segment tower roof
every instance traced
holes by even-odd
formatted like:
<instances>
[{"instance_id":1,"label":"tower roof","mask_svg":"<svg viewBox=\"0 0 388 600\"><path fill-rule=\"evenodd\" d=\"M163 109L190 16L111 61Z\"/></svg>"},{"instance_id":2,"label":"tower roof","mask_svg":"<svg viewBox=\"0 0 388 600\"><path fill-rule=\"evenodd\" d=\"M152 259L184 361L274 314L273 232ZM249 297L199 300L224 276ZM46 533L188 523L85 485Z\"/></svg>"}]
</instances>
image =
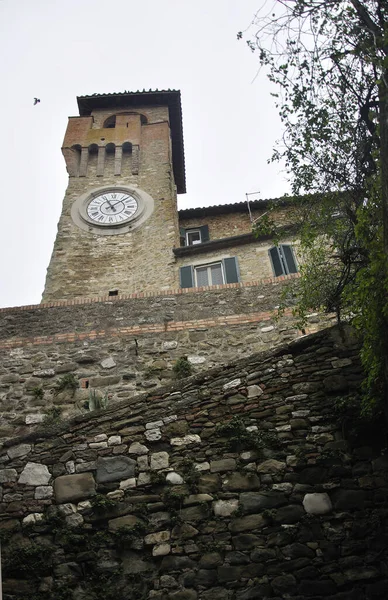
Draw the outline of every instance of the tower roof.
<instances>
[{"instance_id":1,"label":"tower roof","mask_svg":"<svg viewBox=\"0 0 388 600\"><path fill-rule=\"evenodd\" d=\"M174 175L178 193L186 193L185 167L183 137L182 116L180 90L144 90L133 92L125 91L121 93L95 94L87 96L81 96L77 97L80 116L89 116L94 109L109 108L113 110L119 110L123 108L143 106L153 106L157 105L168 106L171 131L172 145L172 156Z\"/></svg>"}]
</instances>

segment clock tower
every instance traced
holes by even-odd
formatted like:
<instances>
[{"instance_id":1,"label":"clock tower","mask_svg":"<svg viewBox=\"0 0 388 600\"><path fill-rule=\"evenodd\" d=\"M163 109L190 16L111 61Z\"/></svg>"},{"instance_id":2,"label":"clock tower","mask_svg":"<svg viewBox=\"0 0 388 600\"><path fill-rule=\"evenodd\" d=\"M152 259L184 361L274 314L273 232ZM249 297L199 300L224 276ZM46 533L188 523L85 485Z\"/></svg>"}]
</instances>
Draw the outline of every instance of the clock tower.
<instances>
[{"instance_id":1,"label":"clock tower","mask_svg":"<svg viewBox=\"0 0 388 600\"><path fill-rule=\"evenodd\" d=\"M177 193L185 193L185 180L180 91L146 91L131 93L84 96L78 98L79 117L70 117L62 149L69 177L69 181L58 226L58 231L46 279L43 302L155 291L178 287L178 276L172 248L179 246L179 232L177 212Z\"/></svg>"}]
</instances>

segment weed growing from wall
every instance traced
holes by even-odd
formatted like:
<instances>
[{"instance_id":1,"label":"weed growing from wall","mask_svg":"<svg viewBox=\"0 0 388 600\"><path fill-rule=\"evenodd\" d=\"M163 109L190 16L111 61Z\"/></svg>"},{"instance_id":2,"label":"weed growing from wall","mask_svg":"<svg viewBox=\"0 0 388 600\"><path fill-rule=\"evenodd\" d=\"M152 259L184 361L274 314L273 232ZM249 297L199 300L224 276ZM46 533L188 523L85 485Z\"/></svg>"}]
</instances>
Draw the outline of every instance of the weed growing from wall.
<instances>
[{"instance_id":1,"label":"weed growing from wall","mask_svg":"<svg viewBox=\"0 0 388 600\"><path fill-rule=\"evenodd\" d=\"M191 375L192 373L192 366L188 360L186 356L183 356L176 360L174 364L173 369L174 377L177 379L182 379Z\"/></svg>"}]
</instances>

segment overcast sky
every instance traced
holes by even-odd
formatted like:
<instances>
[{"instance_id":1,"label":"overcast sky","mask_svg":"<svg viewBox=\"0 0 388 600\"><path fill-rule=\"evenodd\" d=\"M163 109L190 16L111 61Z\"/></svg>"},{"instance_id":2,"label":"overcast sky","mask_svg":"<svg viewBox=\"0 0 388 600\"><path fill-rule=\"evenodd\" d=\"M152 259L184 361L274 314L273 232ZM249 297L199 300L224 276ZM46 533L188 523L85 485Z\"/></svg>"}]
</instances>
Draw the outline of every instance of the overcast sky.
<instances>
[{"instance_id":1,"label":"overcast sky","mask_svg":"<svg viewBox=\"0 0 388 600\"><path fill-rule=\"evenodd\" d=\"M1 135L0 306L16 306L40 302L67 181L65 164L60 151L69 116L78 115L75 96L143 89L181 89L186 163L187 193L179 196L179 208L245 201L246 192L259 192L258 198L276 197L288 191L287 181L279 166L266 164L274 144L281 135L281 128L264 73L258 73L258 61L243 42L236 39L236 33L248 27L261 0L39 0L0 0L0 27ZM41 99L40 105L32 106L35 95Z\"/></svg>"}]
</instances>

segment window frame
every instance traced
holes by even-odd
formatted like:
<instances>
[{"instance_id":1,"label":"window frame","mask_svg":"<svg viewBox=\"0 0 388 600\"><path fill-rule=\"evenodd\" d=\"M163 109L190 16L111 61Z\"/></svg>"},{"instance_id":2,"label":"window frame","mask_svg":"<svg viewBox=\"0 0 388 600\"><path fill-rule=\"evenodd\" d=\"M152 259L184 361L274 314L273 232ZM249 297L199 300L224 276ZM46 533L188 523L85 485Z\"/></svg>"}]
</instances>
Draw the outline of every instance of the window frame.
<instances>
[{"instance_id":1,"label":"window frame","mask_svg":"<svg viewBox=\"0 0 388 600\"><path fill-rule=\"evenodd\" d=\"M185 232L185 245L188 246L194 246L202 243L202 233L200 228L193 228L191 229L186 229ZM199 235L199 240L194 243L190 243L189 240L189 235L193 233L198 233Z\"/></svg>"},{"instance_id":2,"label":"window frame","mask_svg":"<svg viewBox=\"0 0 388 600\"><path fill-rule=\"evenodd\" d=\"M194 277L194 281L195 287L207 287L215 285L223 285L226 283L226 279L224 267L222 260L216 261L199 265L193 265ZM211 267L215 265L220 265L221 268L222 282L217 284L210 281L209 272L211 277ZM208 283L204 286L202 285L198 285L197 273L197 269L203 269L207 268L208 279Z\"/></svg>"}]
</instances>

